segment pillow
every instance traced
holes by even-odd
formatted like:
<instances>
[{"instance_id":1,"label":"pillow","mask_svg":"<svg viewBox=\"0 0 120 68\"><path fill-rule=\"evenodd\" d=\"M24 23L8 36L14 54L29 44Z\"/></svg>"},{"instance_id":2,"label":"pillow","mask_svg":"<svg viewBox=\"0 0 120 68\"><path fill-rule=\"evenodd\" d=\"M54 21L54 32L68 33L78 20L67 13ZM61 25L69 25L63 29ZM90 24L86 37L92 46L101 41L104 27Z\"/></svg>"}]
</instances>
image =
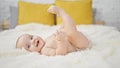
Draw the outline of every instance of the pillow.
<instances>
[{"instance_id":1,"label":"pillow","mask_svg":"<svg viewBox=\"0 0 120 68\"><path fill-rule=\"evenodd\" d=\"M31 22L36 22L42 24L50 25L54 25L54 15L50 13L47 12L48 7L49 9L50 4L38 4L27 2L19 1L18 4L18 24L25 24Z\"/></svg>"},{"instance_id":2,"label":"pillow","mask_svg":"<svg viewBox=\"0 0 120 68\"><path fill-rule=\"evenodd\" d=\"M17 24L18 18L18 8L15 6L10 6L10 28L15 28Z\"/></svg>"},{"instance_id":3,"label":"pillow","mask_svg":"<svg viewBox=\"0 0 120 68\"><path fill-rule=\"evenodd\" d=\"M77 25L82 24L92 24L92 0L73 0L75 1L71 0L57 0L55 1L55 5L56 5L64 9L73 19ZM61 19L59 18L57 18L57 24L60 24L61 23Z\"/></svg>"}]
</instances>

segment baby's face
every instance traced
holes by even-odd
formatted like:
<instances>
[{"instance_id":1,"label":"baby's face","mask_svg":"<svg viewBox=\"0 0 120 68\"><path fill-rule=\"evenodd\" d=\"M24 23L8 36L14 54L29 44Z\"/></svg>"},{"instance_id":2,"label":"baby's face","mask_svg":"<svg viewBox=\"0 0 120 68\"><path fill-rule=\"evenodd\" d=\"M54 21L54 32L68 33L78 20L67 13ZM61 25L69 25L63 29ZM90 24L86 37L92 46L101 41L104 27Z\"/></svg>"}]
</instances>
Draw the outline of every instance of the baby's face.
<instances>
[{"instance_id":1,"label":"baby's face","mask_svg":"<svg viewBox=\"0 0 120 68\"><path fill-rule=\"evenodd\" d=\"M22 48L23 47L27 50L33 52L34 51L35 52L39 52L40 54L40 52L43 47L45 43L42 38L41 38L38 36L27 34L22 35L18 40L17 45L18 48Z\"/></svg>"}]
</instances>

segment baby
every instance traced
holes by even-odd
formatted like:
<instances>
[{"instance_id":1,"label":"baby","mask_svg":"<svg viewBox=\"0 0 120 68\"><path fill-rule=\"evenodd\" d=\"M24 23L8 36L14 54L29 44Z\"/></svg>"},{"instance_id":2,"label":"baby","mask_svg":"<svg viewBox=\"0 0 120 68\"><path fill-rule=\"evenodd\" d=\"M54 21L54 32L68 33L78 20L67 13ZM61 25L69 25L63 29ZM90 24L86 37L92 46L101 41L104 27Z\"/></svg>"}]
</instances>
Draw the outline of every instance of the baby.
<instances>
[{"instance_id":1,"label":"baby","mask_svg":"<svg viewBox=\"0 0 120 68\"><path fill-rule=\"evenodd\" d=\"M89 42L88 40L81 32L77 31L76 26L72 18L62 9L56 6L51 6L48 8L48 12L55 14L62 19L62 23L60 27L55 33L48 37L47 37L44 41L41 37L33 35L27 34L25 34L19 37L16 43L16 48L22 48L22 47L31 52L39 52L41 54L49 56L62 55L66 55L68 53L83 49L87 48L89 46Z\"/></svg>"}]
</instances>

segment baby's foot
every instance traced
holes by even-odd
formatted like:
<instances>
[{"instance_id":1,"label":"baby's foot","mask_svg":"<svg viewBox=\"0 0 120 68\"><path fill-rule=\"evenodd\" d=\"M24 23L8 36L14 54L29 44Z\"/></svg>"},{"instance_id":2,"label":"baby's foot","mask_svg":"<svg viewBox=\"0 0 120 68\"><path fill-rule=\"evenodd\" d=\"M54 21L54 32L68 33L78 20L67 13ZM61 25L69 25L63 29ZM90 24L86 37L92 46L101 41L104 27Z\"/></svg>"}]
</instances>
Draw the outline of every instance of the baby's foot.
<instances>
[{"instance_id":1,"label":"baby's foot","mask_svg":"<svg viewBox=\"0 0 120 68\"><path fill-rule=\"evenodd\" d=\"M48 12L55 14L59 17L60 17L60 15L63 10L60 8L56 6L53 5L48 8Z\"/></svg>"}]
</instances>

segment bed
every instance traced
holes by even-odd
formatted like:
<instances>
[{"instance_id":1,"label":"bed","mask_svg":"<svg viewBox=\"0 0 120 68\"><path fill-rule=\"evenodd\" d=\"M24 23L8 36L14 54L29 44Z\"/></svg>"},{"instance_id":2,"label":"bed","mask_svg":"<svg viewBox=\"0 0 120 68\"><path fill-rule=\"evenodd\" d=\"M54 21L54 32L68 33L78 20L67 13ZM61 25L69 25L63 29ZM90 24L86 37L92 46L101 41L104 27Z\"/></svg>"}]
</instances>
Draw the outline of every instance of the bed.
<instances>
[{"instance_id":1,"label":"bed","mask_svg":"<svg viewBox=\"0 0 120 68\"><path fill-rule=\"evenodd\" d=\"M83 33L91 42L91 46L93 46L89 49L86 49L82 51L73 52L68 54L64 56L59 55L57 56L50 56L40 55L39 53L33 52L30 53L23 49L22 50L18 49L15 48L15 44L16 40L21 34L26 33L38 35L44 38L45 38L55 32L58 27L59 29L59 25L57 26L52 26L40 24L37 24L33 22L28 24L23 25L19 25L15 28L13 29L7 30L0 32L0 68L120 68L120 64L119 66L120 60L120 32L114 27L99 25L77 25L77 29Z\"/></svg>"},{"instance_id":2,"label":"bed","mask_svg":"<svg viewBox=\"0 0 120 68\"><path fill-rule=\"evenodd\" d=\"M3 31L0 32L0 68L120 68L120 43L120 33L117 28L109 26L101 25L93 25L92 21L92 17L94 21L94 17L91 16L95 16L97 15L92 14L92 10L94 11L92 7L92 0L79 0L81 1L75 0L67 0L44 0L46 1L41 0L19 0L18 6L16 7L11 6L10 9L10 15L11 13L10 22L10 27L11 29ZM45 38L47 37L56 31L60 26L54 24L58 24L62 21L57 18L53 17L55 16L46 12L47 9L51 4L49 4L43 6L43 4L41 4L41 1L44 2L52 2L53 5L54 3L55 4L62 7L65 10L74 18L76 22L78 31L82 32L90 41L91 43L91 48L86 49L81 51L73 52L63 56L62 55L54 56L50 56L40 55L39 53L33 52L29 52L23 49L16 49L15 47L17 38L22 34L27 33L42 36L40 37ZM27 3L25 2L20 2L23 1L27 1ZM29 3L28 2L28 1L33 1ZM36 1L36 3L32 3L35 1ZM79 6L80 7L75 7L75 6ZM54 2L52 1L57 1L55 2L53 3ZM69 4L69 6L66 5ZM78 2L73 2L76 1ZM88 24L90 25L85 25Z\"/></svg>"}]
</instances>

